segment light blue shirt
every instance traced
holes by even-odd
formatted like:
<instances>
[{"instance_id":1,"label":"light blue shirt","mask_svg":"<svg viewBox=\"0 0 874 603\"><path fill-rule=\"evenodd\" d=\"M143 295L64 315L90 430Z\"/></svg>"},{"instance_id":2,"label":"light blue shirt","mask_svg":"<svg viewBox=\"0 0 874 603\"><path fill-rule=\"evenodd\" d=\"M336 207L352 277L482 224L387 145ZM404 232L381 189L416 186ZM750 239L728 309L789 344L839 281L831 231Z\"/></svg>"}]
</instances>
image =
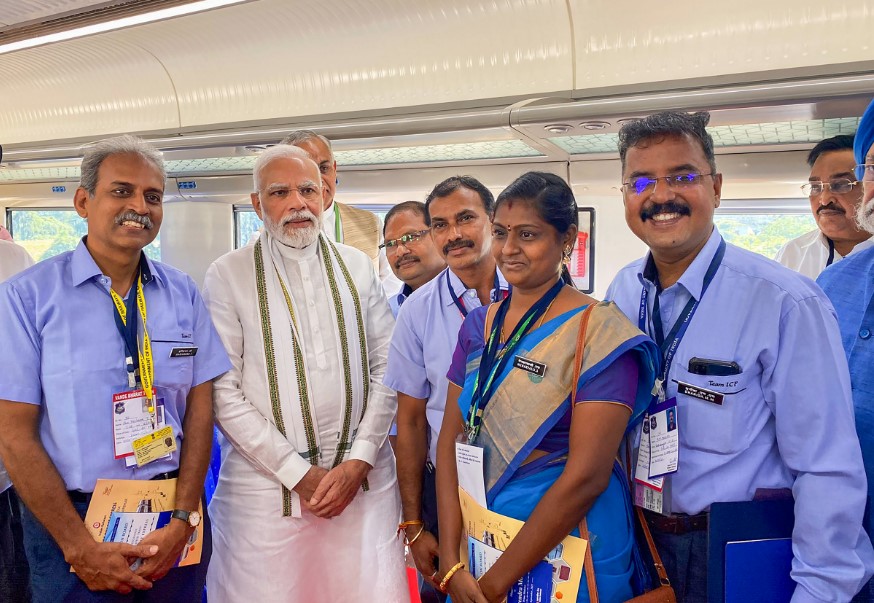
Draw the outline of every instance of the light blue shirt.
<instances>
[{"instance_id":1,"label":"light blue shirt","mask_svg":"<svg viewBox=\"0 0 874 603\"><path fill-rule=\"evenodd\" d=\"M457 342L458 332L463 321L462 313L454 303L449 291L451 287L468 312L482 305L475 289L468 289L450 269L446 268L436 277L415 291L406 300L400 310L390 346L387 369L383 382L389 388L412 397L426 400L426 417L431 431L430 435L429 458L433 463L436 459L437 438L442 424L448 386L447 374ZM505 280L498 270L499 289L504 292L509 288ZM491 296L494 300L496 292L492 289Z\"/></svg>"},{"instance_id":2,"label":"light blue shirt","mask_svg":"<svg viewBox=\"0 0 874 603\"><path fill-rule=\"evenodd\" d=\"M792 601L848 601L874 572L874 552L861 524L865 504L866 484L859 444L854 425L849 374L832 305L816 284L769 259L728 244L723 261L705 295L700 299L704 275L722 239L715 228L708 241L678 282L661 292L660 309L665 336L692 295L701 301L674 358L665 386L667 398L677 396L680 445L678 471L671 476L671 512L697 514L715 502L752 501L757 489L792 488L795 502L792 577L799 584ZM638 320L642 287L647 287L650 317L657 289L645 268L652 258L648 255L622 269L606 293L633 322ZM742 374L730 377L701 376L686 370L692 357L737 362ZM726 395L721 406L677 393L678 381Z\"/></svg>"},{"instance_id":3,"label":"light blue shirt","mask_svg":"<svg viewBox=\"0 0 874 603\"><path fill-rule=\"evenodd\" d=\"M82 240L75 250L51 258L0 285L0 322L3 326L4 342L0 349L0 399L42 406L39 423L41 441L69 490L93 491L97 478L122 479L145 479L179 468L179 450L166 460L157 460L141 468L126 469L124 459L114 459L112 394L127 389L128 378L125 366L125 345L114 320L115 307L110 296L110 278L102 274ZM161 263L148 261L151 277L143 286L147 310L147 328L152 344L157 396L164 399L166 423L172 426L180 447L187 395L192 387L217 377L232 367L194 282L185 274ZM198 347L194 357L169 357L172 347Z\"/></svg>"},{"instance_id":4,"label":"light blue shirt","mask_svg":"<svg viewBox=\"0 0 874 603\"><path fill-rule=\"evenodd\" d=\"M404 302L414 291L405 283L399 292L388 299L391 310L394 317L397 318L400 308Z\"/></svg>"},{"instance_id":5,"label":"light blue shirt","mask_svg":"<svg viewBox=\"0 0 874 603\"><path fill-rule=\"evenodd\" d=\"M855 413L856 427L861 444L868 482L868 497L874 496L874 335L874 263L874 248L868 248L832 265L822 272L817 281L831 300L836 310L844 349L848 357ZM866 525L870 536L874 527L870 500Z\"/></svg>"}]
</instances>

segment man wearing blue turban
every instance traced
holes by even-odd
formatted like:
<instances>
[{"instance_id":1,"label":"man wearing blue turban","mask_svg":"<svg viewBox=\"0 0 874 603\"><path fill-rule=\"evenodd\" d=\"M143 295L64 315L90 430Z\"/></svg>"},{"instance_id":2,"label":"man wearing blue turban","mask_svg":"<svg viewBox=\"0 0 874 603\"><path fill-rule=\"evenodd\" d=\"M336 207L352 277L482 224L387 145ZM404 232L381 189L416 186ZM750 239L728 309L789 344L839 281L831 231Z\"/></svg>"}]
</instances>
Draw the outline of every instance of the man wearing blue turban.
<instances>
[{"instance_id":1,"label":"man wearing blue turban","mask_svg":"<svg viewBox=\"0 0 874 603\"><path fill-rule=\"evenodd\" d=\"M869 248L827 268L817 280L832 302L837 313L844 348L848 357L857 430L861 445L868 483L868 501L863 525L870 536L874 533L874 510L871 505L874 491L874 336L874 248ZM854 153L857 164L855 170L857 179L863 182L863 198L856 215L858 226L874 234L874 101L868 107L859 125L854 142ZM874 601L874 585L870 581L855 601Z\"/></svg>"}]
</instances>

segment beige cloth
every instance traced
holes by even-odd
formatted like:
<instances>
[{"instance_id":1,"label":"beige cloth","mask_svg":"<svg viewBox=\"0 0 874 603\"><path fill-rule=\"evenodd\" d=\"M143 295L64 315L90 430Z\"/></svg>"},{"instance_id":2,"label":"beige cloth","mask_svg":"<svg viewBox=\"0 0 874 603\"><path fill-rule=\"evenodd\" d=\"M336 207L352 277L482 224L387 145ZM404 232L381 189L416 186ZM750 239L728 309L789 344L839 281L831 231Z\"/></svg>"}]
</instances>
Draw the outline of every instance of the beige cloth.
<instances>
[{"instance_id":1,"label":"beige cloth","mask_svg":"<svg viewBox=\"0 0 874 603\"><path fill-rule=\"evenodd\" d=\"M348 246L337 245L360 295L367 340L371 390L365 414L359 425L349 456L372 464L368 491L360 491L341 515L330 520L319 519L304 509L302 518L282 517L282 485L292 489L310 468L292 442L276 429L265 378L266 372L254 271L254 245L224 255L208 269L204 283L204 296L234 367L215 383L216 420L226 439L222 446L222 469L210 508L214 542L207 584L211 603L250 601L286 603L320 601L408 601L402 545L394 533L401 511L393 458L386 436L396 408L392 393L381 385L393 320L368 257ZM303 341L303 351L321 454L319 465L329 470L333 460L342 418L343 383L338 329L320 251L315 244L302 250L279 246Z\"/></svg>"}]
</instances>

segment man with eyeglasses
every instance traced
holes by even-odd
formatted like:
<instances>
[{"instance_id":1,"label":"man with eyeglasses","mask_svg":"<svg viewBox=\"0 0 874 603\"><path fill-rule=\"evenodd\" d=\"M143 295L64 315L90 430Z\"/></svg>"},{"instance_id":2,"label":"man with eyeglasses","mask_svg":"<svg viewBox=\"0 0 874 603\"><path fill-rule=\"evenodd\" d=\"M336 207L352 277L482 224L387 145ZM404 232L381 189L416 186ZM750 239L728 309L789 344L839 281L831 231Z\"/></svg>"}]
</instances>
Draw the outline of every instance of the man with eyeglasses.
<instances>
[{"instance_id":1,"label":"man with eyeglasses","mask_svg":"<svg viewBox=\"0 0 874 603\"><path fill-rule=\"evenodd\" d=\"M662 361L650 411L654 417L672 411L676 415L678 448L666 458L640 453L634 468L634 503L643 507L661 556L680 601L707 601L707 530L710 506L717 502L751 501L790 488L794 498L795 520L792 544L793 603L812 601L848 601L874 573L874 551L861 526L866 492L862 458L854 426L849 374L831 304L817 285L772 261L724 242L712 221L722 190L722 175L717 171L712 139L705 129L710 115L666 112L631 122L621 128L619 142L626 221L633 232L650 247L647 256L621 269L606 294L662 348Z\"/></svg>"},{"instance_id":2,"label":"man with eyeglasses","mask_svg":"<svg viewBox=\"0 0 874 603\"><path fill-rule=\"evenodd\" d=\"M820 141L809 153L807 161L811 168L809 182L801 187L804 194L809 197L817 228L786 243L777 253L775 260L787 267L813 279L817 278L825 268L847 256L872 246L871 234L858 226L855 219L856 210L862 200L862 185L854 175L853 135L840 135Z\"/></svg>"},{"instance_id":3,"label":"man with eyeglasses","mask_svg":"<svg viewBox=\"0 0 874 603\"><path fill-rule=\"evenodd\" d=\"M823 271L817 281L831 300L836 310L843 344L849 363L857 432L860 439L868 482L868 501L863 524L870 537L874 532L874 433L874 336L874 248L870 247ZM863 194L856 213L857 224L869 234L874 234L874 103L872 101L860 122L854 143L855 178L862 183ZM874 601L874 585L870 581L856 599L860 601Z\"/></svg>"},{"instance_id":4,"label":"man with eyeglasses","mask_svg":"<svg viewBox=\"0 0 874 603\"><path fill-rule=\"evenodd\" d=\"M411 293L433 279L446 267L446 262L440 254L430 236L430 230L426 224L426 208L423 202L416 201L406 201L392 207L385 217L383 231L385 242L380 247L385 249L385 253L394 274L404 284L397 294L389 296L389 304L396 318L400 307Z\"/></svg>"},{"instance_id":5,"label":"man with eyeglasses","mask_svg":"<svg viewBox=\"0 0 874 603\"><path fill-rule=\"evenodd\" d=\"M437 576L437 512L434 467L437 439L442 422L448 386L447 374L457 342L459 328L468 311L505 297L508 285L497 269L495 260L491 253L491 214L494 203L493 195L481 182L469 176L455 176L440 182L426 198L426 221L434 244L449 266L432 280L415 291L402 305L392 338L384 384L398 392L397 438L396 457L403 512L402 528L418 569L425 582L422 589L422 602L445 601L446 596L436 590L440 580Z\"/></svg>"}]
</instances>

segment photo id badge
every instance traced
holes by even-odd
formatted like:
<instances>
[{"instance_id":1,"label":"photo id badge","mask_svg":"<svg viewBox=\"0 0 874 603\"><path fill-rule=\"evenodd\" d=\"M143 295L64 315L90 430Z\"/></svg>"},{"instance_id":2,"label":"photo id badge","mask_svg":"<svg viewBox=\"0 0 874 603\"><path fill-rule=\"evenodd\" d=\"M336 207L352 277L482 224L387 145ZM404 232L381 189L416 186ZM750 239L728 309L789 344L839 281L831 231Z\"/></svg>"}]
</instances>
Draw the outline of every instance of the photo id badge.
<instances>
[{"instance_id":1,"label":"photo id badge","mask_svg":"<svg viewBox=\"0 0 874 603\"><path fill-rule=\"evenodd\" d=\"M649 440L649 451L648 478L653 479L677 471L678 467L679 446L678 411L676 398L674 397L656 405L648 416Z\"/></svg>"},{"instance_id":2,"label":"photo id badge","mask_svg":"<svg viewBox=\"0 0 874 603\"><path fill-rule=\"evenodd\" d=\"M638 483L656 492L661 492L663 488L664 477L660 477L650 478L651 451L650 428L650 413L645 413L642 423L634 479Z\"/></svg>"},{"instance_id":3,"label":"photo id badge","mask_svg":"<svg viewBox=\"0 0 874 603\"><path fill-rule=\"evenodd\" d=\"M113 432L115 458L120 459L134 456L132 442L136 439L154 431L157 426L155 422L156 413L152 404L141 389L123 391L112 395L112 402Z\"/></svg>"},{"instance_id":4,"label":"photo id badge","mask_svg":"<svg viewBox=\"0 0 874 603\"><path fill-rule=\"evenodd\" d=\"M175 451L177 447L173 427L169 425L133 441L132 447L135 454L138 468L165 456L169 453Z\"/></svg>"}]
</instances>

